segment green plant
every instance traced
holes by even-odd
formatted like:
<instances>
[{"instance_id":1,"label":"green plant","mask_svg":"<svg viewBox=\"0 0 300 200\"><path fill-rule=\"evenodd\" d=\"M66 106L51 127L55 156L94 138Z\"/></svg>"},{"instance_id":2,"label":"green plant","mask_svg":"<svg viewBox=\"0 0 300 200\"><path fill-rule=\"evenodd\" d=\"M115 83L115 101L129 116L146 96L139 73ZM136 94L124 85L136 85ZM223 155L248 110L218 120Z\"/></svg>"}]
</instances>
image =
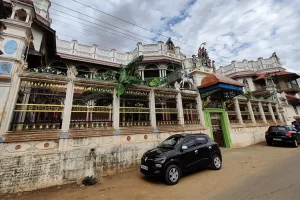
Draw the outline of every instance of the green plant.
<instances>
[{"instance_id":1,"label":"green plant","mask_svg":"<svg viewBox=\"0 0 300 200\"><path fill-rule=\"evenodd\" d=\"M252 92L248 90L242 95L248 99L248 100L253 98L254 96Z\"/></svg>"},{"instance_id":2,"label":"green plant","mask_svg":"<svg viewBox=\"0 0 300 200\"><path fill-rule=\"evenodd\" d=\"M119 74L119 76L117 82L118 84L116 88L117 90L117 95L119 96L123 95L128 88L130 86L134 84L141 84L143 81L139 74L138 73L138 65L142 62L143 58L143 56L139 56L128 64L126 68L123 68L122 64L120 67Z\"/></svg>"},{"instance_id":3,"label":"green plant","mask_svg":"<svg viewBox=\"0 0 300 200\"><path fill-rule=\"evenodd\" d=\"M163 84L166 83L166 78L161 78L157 77L157 78L152 79L150 83L149 84L150 87L155 87Z\"/></svg>"}]
</instances>

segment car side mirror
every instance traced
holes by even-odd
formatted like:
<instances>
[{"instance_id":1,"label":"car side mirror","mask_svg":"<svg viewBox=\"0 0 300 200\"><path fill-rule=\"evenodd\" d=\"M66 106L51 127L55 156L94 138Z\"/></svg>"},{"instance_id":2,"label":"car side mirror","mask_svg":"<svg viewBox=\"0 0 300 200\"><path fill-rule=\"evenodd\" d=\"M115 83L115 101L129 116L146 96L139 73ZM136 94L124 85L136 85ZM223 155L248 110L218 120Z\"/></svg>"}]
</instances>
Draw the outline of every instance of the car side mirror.
<instances>
[{"instance_id":1,"label":"car side mirror","mask_svg":"<svg viewBox=\"0 0 300 200\"><path fill-rule=\"evenodd\" d=\"M182 150L187 150L189 148L186 146L182 146Z\"/></svg>"}]
</instances>

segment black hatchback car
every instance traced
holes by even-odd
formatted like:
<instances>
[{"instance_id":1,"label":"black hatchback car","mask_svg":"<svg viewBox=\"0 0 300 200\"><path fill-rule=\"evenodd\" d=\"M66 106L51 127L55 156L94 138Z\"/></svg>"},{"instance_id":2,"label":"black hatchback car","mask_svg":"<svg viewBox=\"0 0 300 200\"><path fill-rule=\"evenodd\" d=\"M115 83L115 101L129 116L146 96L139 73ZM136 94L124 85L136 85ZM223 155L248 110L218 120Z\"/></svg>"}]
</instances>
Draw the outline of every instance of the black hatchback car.
<instances>
[{"instance_id":1,"label":"black hatchback car","mask_svg":"<svg viewBox=\"0 0 300 200\"><path fill-rule=\"evenodd\" d=\"M290 143L291 144L295 147L297 148L300 141L300 132L299 132L292 126L270 126L268 130L267 132L266 130L265 137L266 141L269 146L272 146L274 142L286 143Z\"/></svg>"},{"instance_id":2,"label":"black hatchback car","mask_svg":"<svg viewBox=\"0 0 300 200\"><path fill-rule=\"evenodd\" d=\"M215 170L220 170L222 166L222 157L221 152L218 146L208 135L204 134L177 134L169 137L160 144L155 148L146 152L141 159L141 163L140 172L146 176L159 176L164 177L167 184L172 185L177 184L179 180L183 173L189 171L205 167L210 167Z\"/></svg>"}]
</instances>

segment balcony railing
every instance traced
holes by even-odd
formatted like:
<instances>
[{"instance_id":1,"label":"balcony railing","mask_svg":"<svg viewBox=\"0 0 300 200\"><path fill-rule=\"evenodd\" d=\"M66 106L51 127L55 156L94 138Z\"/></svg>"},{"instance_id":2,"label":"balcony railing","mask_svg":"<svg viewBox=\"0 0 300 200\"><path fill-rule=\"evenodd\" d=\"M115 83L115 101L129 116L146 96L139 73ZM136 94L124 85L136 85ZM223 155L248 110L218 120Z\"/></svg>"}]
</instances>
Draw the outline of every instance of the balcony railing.
<instances>
[{"instance_id":1,"label":"balcony railing","mask_svg":"<svg viewBox=\"0 0 300 200\"><path fill-rule=\"evenodd\" d=\"M62 124L62 120L57 120L59 121L44 121L38 122L18 123L11 123L11 131L28 131L51 130L56 130L61 129Z\"/></svg>"},{"instance_id":2,"label":"balcony railing","mask_svg":"<svg viewBox=\"0 0 300 200\"><path fill-rule=\"evenodd\" d=\"M165 120L163 121L157 121L157 125L159 126L163 126L168 125L168 126L177 125L179 124L179 121L178 120L174 120L170 121Z\"/></svg>"},{"instance_id":3,"label":"balcony railing","mask_svg":"<svg viewBox=\"0 0 300 200\"><path fill-rule=\"evenodd\" d=\"M112 127L112 121L86 121L72 120L70 123L70 129L76 130L87 129L104 129L110 127Z\"/></svg>"}]
</instances>

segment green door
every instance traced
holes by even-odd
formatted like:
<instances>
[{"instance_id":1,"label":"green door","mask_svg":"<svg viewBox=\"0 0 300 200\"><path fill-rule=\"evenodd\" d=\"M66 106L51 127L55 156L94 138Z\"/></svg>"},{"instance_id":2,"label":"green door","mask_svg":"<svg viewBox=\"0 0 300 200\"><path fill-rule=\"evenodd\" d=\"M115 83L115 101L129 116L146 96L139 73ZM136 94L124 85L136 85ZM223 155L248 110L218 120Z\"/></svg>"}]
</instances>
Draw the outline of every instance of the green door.
<instances>
[{"instance_id":1,"label":"green door","mask_svg":"<svg viewBox=\"0 0 300 200\"><path fill-rule=\"evenodd\" d=\"M222 147L230 148L231 146L231 139L229 131L229 123L228 118L224 109L207 108L206 110L205 108L205 118L206 124L209 129L211 138L216 142Z\"/></svg>"}]
</instances>

